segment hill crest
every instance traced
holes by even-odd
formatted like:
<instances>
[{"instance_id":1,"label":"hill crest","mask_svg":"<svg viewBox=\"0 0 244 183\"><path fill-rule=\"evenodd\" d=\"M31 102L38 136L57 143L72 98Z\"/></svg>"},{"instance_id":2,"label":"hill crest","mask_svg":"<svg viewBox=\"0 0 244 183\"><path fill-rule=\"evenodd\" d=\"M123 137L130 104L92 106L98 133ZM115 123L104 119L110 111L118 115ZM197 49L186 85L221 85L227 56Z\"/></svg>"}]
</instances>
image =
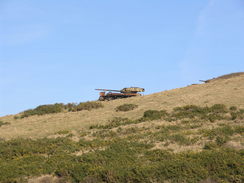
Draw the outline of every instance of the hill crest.
<instances>
[{"instance_id":1,"label":"hill crest","mask_svg":"<svg viewBox=\"0 0 244 183\"><path fill-rule=\"evenodd\" d=\"M188 87L178 88L172 90L168 90L144 96L103 102L104 108L90 111L70 112L44 115L42 116L33 116L21 119L14 119L14 115L2 117L1 116L0 121L10 123L10 125L5 125L0 128L0 138L5 138L7 139L19 137L25 137L38 138L47 136L63 130L86 129L95 124L103 124L115 117L126 117L130 119L135 119L143 115L143 112L150 109L157 110L171 110L175 107L189 105L208 106L216 104L224 104L228 106L236 106L239 108L244 108L244 73L237 73L235 74L225 75L212 80L213 81L207 83L187 86ZM121 113L115 111L115 107L126 103L137 104L139 107L132 111Z\"/></svg>"}]
</instances>

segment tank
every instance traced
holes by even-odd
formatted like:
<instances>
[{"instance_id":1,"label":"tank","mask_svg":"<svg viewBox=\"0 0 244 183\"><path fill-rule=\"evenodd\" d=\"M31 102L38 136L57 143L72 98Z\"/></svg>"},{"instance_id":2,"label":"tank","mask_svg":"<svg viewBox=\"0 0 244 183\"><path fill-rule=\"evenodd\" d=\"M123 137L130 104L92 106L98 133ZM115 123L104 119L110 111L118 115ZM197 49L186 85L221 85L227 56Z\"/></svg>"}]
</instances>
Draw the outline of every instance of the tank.
<instances>
[{"instance_id":1,"label":"tank","mask_svg":"<svg viewBox=\"0 0 244 183\"><path fill-rule=\"evenodd\" d=\"M144 88L136 87L127 87L129 88L124 88L120 90L106 89L96 89L94 90L103 91L99 93L101 94L100 95L98 100L100 101L113 100L117 99L133 97L139 96L143 95L138 92L144 92L145 90Z\"/></svg>"}]
</instances>

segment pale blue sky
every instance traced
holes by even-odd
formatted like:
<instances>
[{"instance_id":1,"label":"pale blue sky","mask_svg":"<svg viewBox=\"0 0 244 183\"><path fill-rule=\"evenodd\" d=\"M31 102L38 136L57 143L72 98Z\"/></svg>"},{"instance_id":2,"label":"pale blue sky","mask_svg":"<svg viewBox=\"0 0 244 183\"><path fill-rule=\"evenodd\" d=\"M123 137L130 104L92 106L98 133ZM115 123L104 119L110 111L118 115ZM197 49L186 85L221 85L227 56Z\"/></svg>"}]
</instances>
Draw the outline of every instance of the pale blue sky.
<instances>
[{"instance_id":1,"label":"pale blue sky","mask_svg":"<svg viewBox=\"0 0 244 183\"><path fill-rule=\"evenodd\" d=\"M44 104L60 102L67 103L98 99L98 92L94 91L95 88L106 88L119 89L129 86L145 87L147 94L184 86L196 83L201 79L207 79L228 73L244 71L244 0L118 0L40 0L0 0L0 116L15 113Z\"/></svg>"}]
</instances>

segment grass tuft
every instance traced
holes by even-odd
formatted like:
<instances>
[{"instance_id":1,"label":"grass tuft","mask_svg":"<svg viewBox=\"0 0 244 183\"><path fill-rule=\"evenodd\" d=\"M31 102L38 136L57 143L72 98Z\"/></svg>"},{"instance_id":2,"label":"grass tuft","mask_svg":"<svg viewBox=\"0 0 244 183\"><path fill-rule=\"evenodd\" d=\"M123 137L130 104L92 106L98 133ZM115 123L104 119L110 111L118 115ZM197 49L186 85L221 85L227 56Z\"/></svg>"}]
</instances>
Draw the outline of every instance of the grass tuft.
<instances>
[{"instance_id":1,"label":"grass tuft","mask_svg":"<svg viewBox=\"0 0 244 183\"><path fill-rule=\"evenodd\" d=\"M135 104L124 104L119 106L118 106L114 109L118 112L121 112L119 111L125 112L133 110L139 106Z\"/></svg>"},{"instance_id":2,"label":"grass tuft","mask_svg":"<svg viewBox=\"0 0 244 183\"><path fill-rule=\"evenodd\" d=\"M0 121L0 127L4 125L9 125L11 123L7 122Z\"/></svg>"}]
</instances>

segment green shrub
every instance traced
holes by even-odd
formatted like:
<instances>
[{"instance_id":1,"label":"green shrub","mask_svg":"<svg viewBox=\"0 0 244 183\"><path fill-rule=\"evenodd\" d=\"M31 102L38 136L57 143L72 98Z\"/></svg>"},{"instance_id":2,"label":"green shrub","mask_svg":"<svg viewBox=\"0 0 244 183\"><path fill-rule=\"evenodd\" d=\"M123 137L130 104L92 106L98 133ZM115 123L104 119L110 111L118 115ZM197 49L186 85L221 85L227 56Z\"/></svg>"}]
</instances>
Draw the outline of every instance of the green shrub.
<instances>
[{"instance_id":1,"label":"green shrub","mask_svg":"<svg viewBox=\"0 0 244 183\"><path fill-rule=\"evenodd\" d=\"M232 111L236 111L237 109L237 107L236 106L232 106L228 109Z\"/></svg>"},{"instance_id":2,"label":"green shrub","mask_svg":"<svg viewBox=\"0 0 244 183\"><path fill-rule=\"evenodd\" d=\"M167 113L165 110L163 110L159 111L155 110L149 110L145 111L143 116L144 120L155 120L160 119L168 114Z\"/></svg>"},{"instance_id":3,"label":"green shrub","mask_svg":"<svg viewBox=\"0 0 244 183\"><path fill-rule=\"evenodd\" d=\"M233 111L229 114L231 114L231 120L240 119L244 119L244 113L241 112L241 110L237 111Z\"/></svg>"},{"instance_id":4,"label":"green shrub","mask_svg":"<svg viewBox=\"0 0 244 183\"><path fill-rule=\"evenodd\" d=\"M218 136L227 137L231 136L235 134L243 134L244 132L244 127L240 126L234 126L234 127L227 125L223 125L225 126L215 128L213 129L207 130L203 130L202 133L206 136L210 138L208 139L212 139Z\"/></svg>"},{"instance_id":5,"label":"green shrub","mask_svg":"<svg viewBox=\"0 0 244 183\"><path fill-rule=\"evenodd\" d=\"M73 103L69 103L65 105L64 104L64 109L68 110L70 112L74 110L75 110L75 109L77 105L78 104Z\"/></svg>"},{"instance_id":6,"label":"green shrub","mask_svg":"<svg viewBox=\"0 0 244 183\"><path fill-rule=\"evenodd\" d=\"M21 114L21 118L22 118L34 115L43 115L47 114L56 113L62 112L63 108L63 106L65 105L61 104L56 103L56 104L43 105L39 106L34 109L32 109L24 111L22 115Z\"/></svg>"},{"instance_id":7,"label":"green shrub","mask_svg":"<svg viewBox=\"0 0 244 183\"><path fill-rule=\"evenodd\" d=\"M53 174L62 178L67 182L87 182L91 181L100 182L162 182L166 181L171 182L198 182L212 176L217 182L236 182L243 179L244 169L242 165L243 160L243 151L231 150L219 147L206 145L206 149L201 152L173 153L161 150L152 150L152 145L119 139L111 141L109 144L103 140L92 142L85 141L75 142L66 138L59 138L55 139L41 139L37 140L23 139L18 139L2 142L0 142L0 182L4 183L15 182L27 182L27 177L39 176L46 174ZM73 153L79 151L84 147L98 147L103 143L107 143L105 150L96 150L77 156Z\"/></svg>"},{"instance_id":8,"label":"green shrub","mask_svg":"<svg viewBox=\"0 0 244 183\"><path fill-rule=\"evenodd\" d=\"M189 105L181 107L178 107L174 108L172 113L171 114L169 119L184 119L186 118L193 119L195 118L208 120L212 122L216 121L214 120L219 120L227 118L223 115L228 112L228 111L225 105L221 104L216 104L210 107L202 107L194 105Z\"/></svg>"},{"instance_id":9,"label":"green shrub","mask_svg":"<svg viewBox=\"0 0 244 183\"><path fill-rule=\"evenodd\" d=\"M11 123L7 122L0 121L0 127L4 125L9 125Z\"/></svg>"},{"instance_id":10,"label":"green shrub","mask_svg":"<svg viewBox=\"0 0 244 183\"><path fill-rule=\"evenodd\" d=\"M80 103L76 106L74 107L72 111L74 112L75 111L89 110L89 111L93 109L103 108L102 107L104 106L99 102L83 102L85 103Z\"/></svg>"},{"instance_id":11,"label":"green shrub","mask_svg":"<svg viewBox=\"0 0 244 183\"><path fill-rule=\"evenodd\" d=\"M238 117L238 114L235 112L231 112L231 119L234 120Z\"/></svg>"},{"instance_id":12,"label":"green shrub","mask_svg":"<svg viewBox=\"0 0 244 183\"><path fill-rule=\"evenodd\" d=\"M117 106L115 109L117 112L122 111L124 112L133 110L139 106L135 104L122 104L124 105Z\"/></svg>"},{"instance_id":13,"label":"green shrub","mask_svg":"<svg viewBox=\"0 0 244 183\"><path fill-rule=\"evenodd\" d=\"M210 111L216 113L227 113L228 112L227 107L223 104L214 104L214 105L210 107Z\"/></svg>"},{"instance_id":14,"label":"green shrub","mask_svg":"<svg viewBox=\"0 0 244 183\"><path fill-rule=\"evenodd\" d=\"M20 119L21 119L21 116L19 116L15 115L14 118L15 120Z\"/></svg>"},{"instance_id":15,"label":"green shrub","mask_svg":"<svg viewBox=\"0 0 244 183\"><path fill-rule=\"evenodd\" d=\"M21 118L30 117L28 116L37 115L42 115L54 113L59 113L65 111L71 111L76 112L74 111L88 110L97 109L103 107L103 105L99 102L83 102L85 103L80 103L77 105L74 103L69 103L65 105L66 104L58 103L54 104L44 105L39 106L34 109L27 110L22 113L20 117ZM14 118L17 119L18 119L18 117Z\"/></svg>"},{"instance_id":16,"label":"green shrub","mask_svg":"<svg viewBox=\"0 0 244 183\"><path fill-rule=\"evenodd\" d=\"M220 115L217 113L212 113L207 115L203 118L210 120L208 121L213 122L217 120L226 119L221 115Z\"/></svg>"},{"instance_id":17,"label":"green shrub","mask_svg":"<svg viewBox=\"0 0 244 183\"><path fill-rule=\"evenodd\" d=\"M208 107L201 107L193 105L186 105L188 106L178 107L174 108L172 114L171 113L171 118L180 119L191 118L189 119L197 118L201 118L205 117L209 110Z\"/></svg>"},{"instance_id":18,"label":"green shrub","mask_svg":"<svg viewBox=\"0 0 244 183\"><path fill-rule=\"evenodd\" d=\"M217 136L215 141L218 146L222 146L224 144L229 140L228 137L224 136Z\"/></svg>"},{"instance_id":19,"label":"green shrub","mask_svg":"<svg viewBox=\"0 0 244 183\"><path fill-rule=\"evenodd\" d=\"M218 148L217 144L213 142L209 142L205 144L203 148L203 149L208 150L213 150Z\"/></svg>"}]
</instances>

